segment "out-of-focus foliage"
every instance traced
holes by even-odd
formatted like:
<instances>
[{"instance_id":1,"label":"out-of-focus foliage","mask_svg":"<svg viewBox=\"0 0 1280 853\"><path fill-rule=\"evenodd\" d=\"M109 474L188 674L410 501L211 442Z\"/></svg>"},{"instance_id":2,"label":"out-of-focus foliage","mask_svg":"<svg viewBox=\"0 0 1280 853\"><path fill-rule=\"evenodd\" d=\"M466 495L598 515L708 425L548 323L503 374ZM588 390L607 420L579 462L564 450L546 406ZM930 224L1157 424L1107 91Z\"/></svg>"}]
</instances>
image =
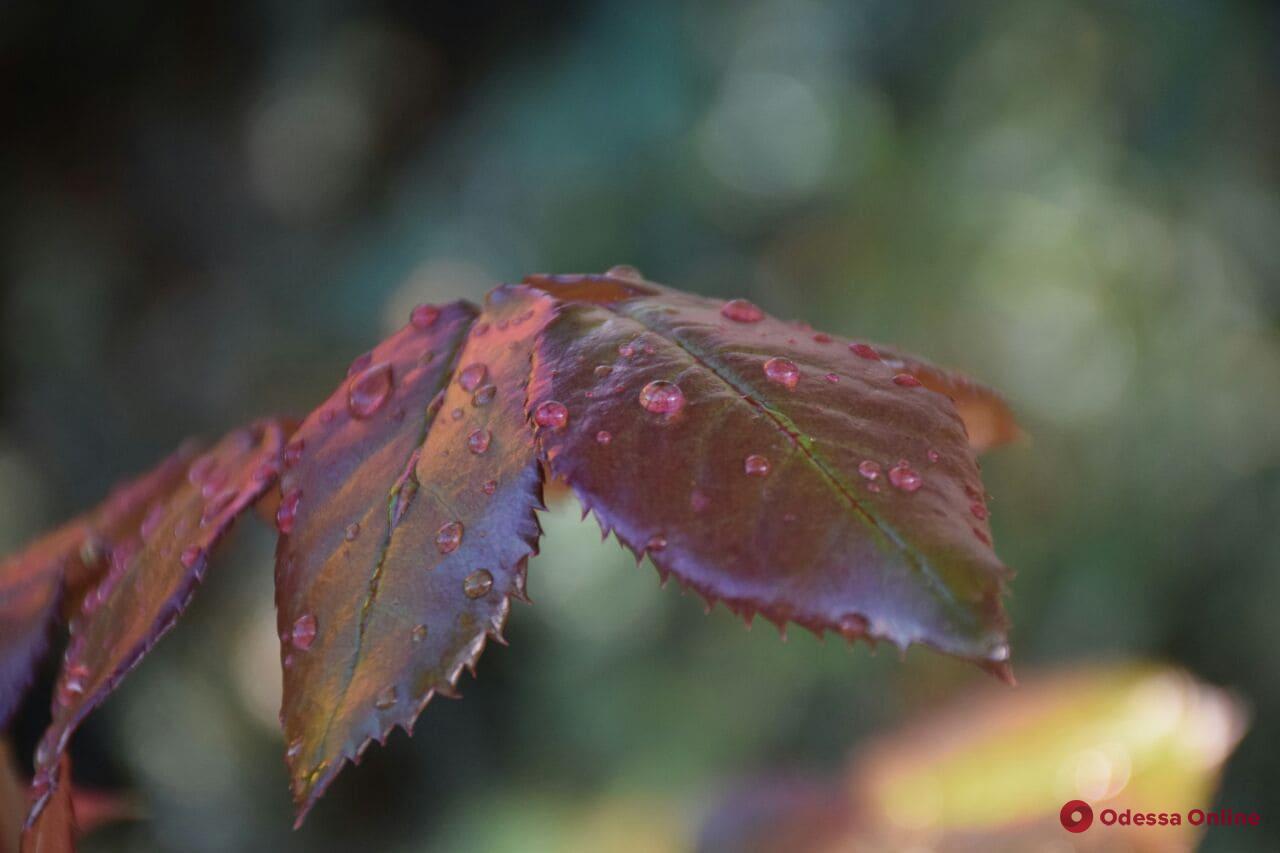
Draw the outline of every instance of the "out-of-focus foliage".
<instances>
[{"instance_id":1,"label":"out-of-focus foliage","mask_svg":"<svg viewBox=\"0 0 1280 853\"><path fill-rule=\"evenodd\" d=\"M1222 766L1244 733L1246 712L1235 696L1193 681L1184 671L1148 665L1111 665L1033 676L1015 696L979 690L868 744L855 755L845 779L779 781L737 794L714 811L702 833L700 850L879 851L918 849L941 851L1016 851L1037 850L1146 851L1170 853L1192 849L1207 827L1189 822L1188 813L1212 803ZM1093 823L1081 834L1067 836L1059 817L1065 802L1084 800L1093 809ZM1106 809L1130 813L1179 815L1164 825L1107 824L1102 817ZM1255 827L1229 828L1233 840L1258 832ZM764 814L768 823L753 827L752 818Z\"/></svg>"},{"instance_id":2,"label":"out-of-focus foliage","mask_svg":"<svg viewBox=\"0 0 1280 853\"><path fill-rule=\"evenodd\" d=\"M985 462L996 544L1019 574L1009 607L1020 664L1121 656L1167 658L1246 696L1256 724L1226 768L1219 803L1280 816L1280 666L1276 666L1280 485L1274 424L1280 421L1280 217L1275 10L1266 2L872 2L616 3L526 8L524 4L200 5L11 3L0 16L1 85L14 110L0 152L0 550L8 552L190 435L279 408L302 411L332 388L351 358L424 301L442 301L533 270L597 270L626 261L656 280L705 283L708 295L741 297L840 334L873 336L966 368L1007 392L1033 441ZM742 636L739 622L656 586L565 505L546 517L547 551L529 567L533 608L519 609L507 632L521 654L491 649L465 702L432 704L415 738L372 755L297 835L278 820L289 808L277 721L280 659L270 592L272 535L246 524L179 629L75 740L77 780L137 788L155 819L100 831L85 849L320 850L553 849L584 826L636 826L613 814L689 822L723 784L766 768L836 771L848 747L983 674L915 652L905 662L797 634L784 645L767 625ZM1280 844L1272 819L1256 834L1209 832L1206 850L1267 851ZM45 705L23 708L15 732L24 763L45 721Z\"/></svg>"}]
</instances>

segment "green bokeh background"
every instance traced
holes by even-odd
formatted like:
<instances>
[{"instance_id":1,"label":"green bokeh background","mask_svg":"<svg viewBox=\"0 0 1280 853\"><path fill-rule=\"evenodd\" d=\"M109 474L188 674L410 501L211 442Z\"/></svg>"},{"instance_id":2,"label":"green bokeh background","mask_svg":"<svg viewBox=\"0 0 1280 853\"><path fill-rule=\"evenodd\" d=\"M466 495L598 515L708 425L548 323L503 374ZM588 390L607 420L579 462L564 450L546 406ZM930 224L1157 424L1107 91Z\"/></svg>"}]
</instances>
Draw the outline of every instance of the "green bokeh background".
<instances>
[{"instance_id":1,"label":"green bokeh background","mask_svg":"<svg viewBox=\"0 0 1280 853\"><path fill-rule=\"evenodd\" d=\"M305 411L329 392L351 361L422 302L471 297L530 271L594 271L629 262L656 280L708 295L746 297L778 315L907 347L1005 390L1032 439L984 460L998 550L1019 571L1009 603L1015 668L1138 657L1173 662L1241 694L1253 707L1253 730L1228 766L1218 804L1262 812L1262 831L1208 835L1205 850L1259 851L1280 848L1280 527L1280 14L1268 3L1209 1L927 3L874 2L468 4L465 8L407 3L13 4L0 11L0 85L13 105L0 148L0 550L10 550L193 433L212 434L265 411ZM564 505L543 518L549 535L529 574L534 607L516 606L506 648L491 648L460 702L433 702L412 741L399 734L340 779L301 832L293 833L275 711L278 691L269 531L245 522L182 623L84 730L74 746L80 779L137 789L152 819L99 832L86 850L561 850L590 826L634 844L688 835L724 787L760 772L837 770L855 744L987 677L970 666L922 652L879 653L742 623L666 588ZM43 697L22 711L14 732L27 750L42 724Z\"/></svg>"}]
</instances>

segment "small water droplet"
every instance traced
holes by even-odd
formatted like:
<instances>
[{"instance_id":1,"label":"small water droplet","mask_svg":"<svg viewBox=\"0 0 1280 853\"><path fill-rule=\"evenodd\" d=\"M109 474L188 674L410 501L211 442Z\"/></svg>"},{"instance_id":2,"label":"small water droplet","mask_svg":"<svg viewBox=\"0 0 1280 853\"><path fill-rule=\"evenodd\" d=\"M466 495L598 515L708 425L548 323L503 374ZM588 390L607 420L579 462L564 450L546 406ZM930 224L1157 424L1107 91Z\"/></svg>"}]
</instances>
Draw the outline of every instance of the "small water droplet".
<instances>
[{"instance_id":1,"label":"small water droplet","mask_svg":"<svg viewBox=\"0 0 1280 853\"><path fill-rule=\"evenodd\" d=\"M813 335L813 341L822 344L830 343L832 340L831 336L825 333L817 333Z\"/></svg>"},{"instance_id":2,"label":"small water droplet","mask_svg":"<svg viewBox=\"0 0 1280 853\"><path fill-rule=\"evenodd\" d=\"M926 454L927 458L930 463L935 463L939 461L940 457L939 453L936 449L928 449Z\"/></svg>"},{"instance_id":3,"label":"small water droplet","mask_svg":"<svg viewBox=\"0 0 1280 853\"><path fill-rule=\"evenodd\" d=\"M319 422L322 424L327 424L333 421L337 413L332 409L327 409L322 411L319 417Z\"/></svg>"},{"instance_id":4,"label":"small water droplet","mask_svg":"<svg viewBox=\"0 0 1280 853\"><path fill-rule=\"evenodd\" d=\"M610 365L600 364L593 369L593 373L596 378L603 378L608 376L612 372L612 368Z\"/></svg>"},{"instance_id":5,"label":"small water droplet","mask_svg":"<svg viewBox=\"0 0 1280 853\"><path fill-rule=\"evenodd\" d=\"M469 599L475 599L485 596L492 588L494 580L492 575L487 569L478 569L467 575L463 582L463 592Z\"/></svg>"},{"instance_id":6,"label":"small water droplet","mask_svg":"<svg viewBox=\"0 0 1280 853\"><path fill-rule=\"evenodd\" d=\"M446 523L439 528L435 540L436 545L440 553L447 554L456 550L462 541L464 530L462 523L458 521L452 521Z\"/></svg>"},{"instance_id":7,"label":"small water droplet","mask_svg":"<svg viewBox=\"0 0 1280 853\"><path fill-rule=\"evenodd\" d=\"M840 378L837 374L833 373L826 373L824 379L829 383L835 384L839 382Z\"/></svg>"},{"instance_id":8,"label":"small water droplet","mask_svg":"<svg viewBox=\"0 0 1280 853\"><path fill-rule=\"evenodd\" d=\"M284 534L290 533L294 526L298 507L302 494L301 489L294 489L283 497L276 514L276 524L279 531Z\"/></svg>"},{"instance_id":9,"label":"small water droplet","mask_svg":"<svg viewBox=\"0 0 1280 853\"><path fill-rule=\"evenodd\" d=\"M880 464L872 460L865 460L859 463L858 470L861 476L868 480L876 480L880 475L882 470Z\"/></svg>"},{"instance_id":10,"label":"small water droplet","mask_svg":"<svg viewBox=\"0 0 1280 853\"><path fill-rule=\"evenodd\" d=\"M461 420L464 416L464 411L460 408L454 408L450 414L451 419L455 421Z\"/></svg>"},{"instance_id":11,"label":"small water droplet","mask_svg":"<svg viewBox=\"0 0 1280 853\"><path fill-rule=\"evenodd\" d=\"M746 457L744 461L744 470L747 475L762 477L767 476L771 470L771 465L769 461L765 456L757 454L753 454Z\"/></svg>"},{"instance_id":12,"label":"small water droplet","mask_svg":"<svg viewBox=\"0 0 1280 853\"><path fill-rule=\"evenodd\" d=\"M904 387L918 387L922 384L915 376L905 373L898 373L893 378L893 382L898 385Z\"/></svg>"},{"instance_id":13,"label":"small water droplet","mask_svg":"<svg viewBox=\"0 0 1280 853\"><path fill-rule=\"evenodd\" d=\"M348 387L348 410L354 418L365 419L370 417L382 408L391 395L393 386L392 365L385 361L368 368L352 379Z\"/></svg>"},{"instance_id":14,"label":"small water droplet","mask_svg":"<svg viewBox=\"0 0 1280 853\"><path fill-rule=\"evenodd\" d=\"M490 403L496 395L497 389L493 384L488 384L479 388L474 394L472 398L472 404L477 407L484 406Z\"/></svg>"},{"instance_id":15,"label":"small water droplet","mask_svg":"<svg viewBox=\"0 0 1280 853\"><path fill-rule=\"evenodd\" d=\"M372 352L366 352L355 358L348 368L346 376L349 378L367 369L372 362Z\"/></svg>"},{"instance_id":16,"label":"small water droplet","mask_svg":"<svg viewBox=\"0 0 1280 853\"><path fill-rule=\"evenodd\" d=\"M391 685L378 694L375 700L375 707L380 710L386 710L392 708L397 704L398 698L397 690L395 686Z\"/></svg>"},{"instance_id":17,"label":"small water droplet","mask_svg":"<svg viewBox=\"0 0 1280 853\"><path fill-rule=\"evenodd\" d=\"M353 522L347 526L344 532L344 539L349 542L357 539L361 531L361 525L357 522Z\"/></svg>"},{"instance_id":18,"label":"small water droplet","mask_svg":"<svg viewBox=\"0 0 1280 853\"><path fill-rule=\"evenodd\" d=\"M491 496L495 493L497 486L497 480L488 480L482 486L482 491L487 495Z\"/></svg>"},{"instance_id":19,"label":"small water droplet","mask_svg":"<svg viewBox=\"0 0 1280 853\"><path fill-rule=\"evenodd\" d=\"M906 460L900 460L898 464L889 470L888 475L889 480L894 487L906 492L915 492L923 485L922 477L910 467Z\"/></svg>"},{"instance_id":20,"label":"small water droplet","mask_svg":"<svg viewBox=\"0 0 1280 853\"><path fill-rule=\"evenodd\" d=\"M490 329L490 323L483 321L478 323L477 323L472 327L471 336L476 337L482 337L488 333Z\"/></svg>"},{"instance_id":21,"label":"small water droplet","mask_svg":"<svg viewBox=\"0 0 1280 853\"><path fill-rule=\"evenodd\" d=\"M440 315L440 310L435 306L427 304L422 304L414 308L411 313L410 320L413 326L418 329L423 330L430 328L436 321Z\"/></svg>"},{"instance_id":22,"label":"small water droplet","mask_svg":"<svg viewBox=\"0 0 1280 853\"><path fill-rule=\"evenodd\" d=\"M283 453L283 462L286 467L292 467L300 461L305 447L305 438L297 438L285 446Z\"/></svg>"},{"instance_id":23,"label":"small water droplet","mask_svg":"<svg viewBox=\"0 0 1280 853\"><path fill-rule=\"evenodd\" d=\"M477 455L485 453L489 448L491 441L491 432L486 429L476 429L470 433L467 439L467 445L470 452Z\"/></svg>"},{"instance_id":24,"label":"small water droplet","mask_svg":"<svg viewBox=\"0 0 1280 853\"><path fill-rule=\"evenodd\" d=\"M292 758L301 753L303 746L303 742L302 738L296 738L288 743L286 751L287 757Z\"/></svg>"},{"instance_id":25,"label":"small water droplet","mask_svg":"<svg viewBox=\"0 0 1280 853\"><path fill-rule=\"evenodd\" d=\"M534 414L534 421L538 426L555 430L561 429L567 424L569 417L567 408L560 402L552 400L543 402L536 407Z\"/></svg>"},{"instance_id":26,"label":"small water droplet","mask_svg":"<svg viewBox=\"0 0 1280 853\"><path fill-rule=\"evenodd\" d=\"M428 627L424 622L423 624L419 624L412 629L411 638L414 643L420 643L425 640L428 634Z\"/></svg>"},{"instance_id":27,"label":"small water droplet","mask_svg":"<svg viewBox=\"0 0 1280 853\"><path fill-rule=\"evenodd\" d=\"M643 276L637 268L631 265L622 264L613 266L607 270L606 276L614 278L636 281L643 281Z\"/></svg>"},{"instance_id":28,"label":"small water droplet","mask_svg":"<svg viewBox=\"0 0 1280 853\"><path fill-rule=\"evenodd\" d=\"M864 343L852 343L847 346L855 355L868 360L879 361L880 357L877 351L869 345Z\"/></svg>"},{"instance_id":29,"label":"small water droplet","mask_svg":"<svg viewBox=\"0 0 1280 853\"><path fill-rule=\"evenodd\" d=\"M772 382L782 385L788 389L794 389L800 379L800 371L796 364L791 360L779 357L774 357L767 360L764 364L764 371L767 378Z\"/></svg>"},{"instance_id":30,"label":"small water droplet","mask_svg":"<svg viewBox=\"0 0 1280 853\"><path fill-rule=\"evenodd\" d=\"M458 375L458 383L463 390L471 392L478 388L485 377L487 373L487 366L481 363L474 363L463 368Z\"/></svg>"},{"instance_id":31,"label":"small water droplet","mask_svg":"<svg viewBox=\"0 0 1280 853\"><path fill-rule=\"evenodd\" d=\"M635 353L635 348L633 344L629 343L618 346L618 351L621 356L625 358L631 358Z\"/></svg>"},{"instance_id":32,"label":"small water droplet","mask_svg":"<svg viewBox=\"0 0 1280 853\"><path fill-rule=\"evenodd\" d=\"M313 643L317 633L317 621L315 615L307 612L296 619L291 630L291 640L294 647L302 652L309 649Z\"/></svg>"},{"instance_id":33,"label":"small water droplet","mask_svg":"<svg viewBox=\"0 0 1280 853\"><path fill-rule=\"evenodd\" d=\"M764 311L749 301L744 299L733 299L723 304L720 314L731 321L742 323L756 323L762 321L765 317Z\"/></svg>"},{"instance_id":34,"label":"small water droplet","mask_svg":"<svg viewBox=\"0 0 1280 853\"><path fill-rule=\"evenodd\" d=\"M612 434L606 430L599 430L595 437L596 442L601 445L608 445L612 439Z\"/></svg>"},{"instance_id":35,"label":"small water droplet","mask_svg":"<svg viewBox=\"0 0 1280 853\"><path fill-rule=\"evenodd\" d=\"M646 551L655 552L661 552L666 548L668 543L666 538L659 534L655 534L648 539L645 547Z\"/></svg>"},{"instance_id":36,"label":"small water droplet","mask_svg":"<svg viewBox=\"0 0 1280 853\"><path fill-rule=\"evenodd\" d=\"M980 520L984 520L988 517L989 513L988 509L980 503L976 501L970 505L970 509L973 516Z\"/></svg>"},{"instance_id":37,"label":"small water droplet","mask_svg":"<svg viewBox=\"0 0 1280 853\"><path fill-rule=\"evenodd\" d=\"M180 557L181 564L187 569L191 569L195 566L202 560L204 553L203 549L197 545L192 545L187 547L181 552Z\"/></svg>"},{"instance_id":38,"label":"small water droplet","mask_svg":"<svg viewBox=\"0 0 1280 853\"><path fill-rule=\"evenodd\" d=\"M673 415L679 412L684 406L686 401L683 392L677 384L663 380L656 380L648 383L643 387L639 395L639 401L643 408L651 413L667 415Z\"/></svg>"}]
</instances>

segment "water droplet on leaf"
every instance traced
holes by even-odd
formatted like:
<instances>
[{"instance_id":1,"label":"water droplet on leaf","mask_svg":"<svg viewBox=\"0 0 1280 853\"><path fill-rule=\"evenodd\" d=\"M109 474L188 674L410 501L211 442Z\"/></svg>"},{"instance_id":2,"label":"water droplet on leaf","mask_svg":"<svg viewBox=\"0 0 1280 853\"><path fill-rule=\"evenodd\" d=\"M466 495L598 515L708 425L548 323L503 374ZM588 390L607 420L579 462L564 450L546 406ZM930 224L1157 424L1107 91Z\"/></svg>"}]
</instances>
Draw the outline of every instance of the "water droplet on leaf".
<instances>
[{"instance_id":1,"label":"water droplet on leaf","mask_svg":"<svg viewBox=\"0 0 1280 853\"><path fill-rule=\"evenodd\" d=\"M484 379L487 373L487 366L478 362L467 366L460 371L458 375L458 383L462 389L468 392L472 392L478 387Z\"/></svg>"},{"instance_id":2,"label":"water droplet on leaf","mask_svg":"<svg viewBox=\"0 0 1280 853\"><path fill-rule=\"evenodd\" d=\"M657 414L671 415L679 412L685 406L685 396L677 384L663 380L656 380L648 383L643 387L639 395L639 402L645 410Z\"/></svg>"},{"instance_id":3,"label":"water droplet on leaf","mask_svg":"<svg viewBox=\"0 0 1280 853\"><path fill-rule=\"evenodd\" d=\"M447 554L456 550L462 541L464 529L462 523L458 521L451 521L441 526L438 531L435 540L436 545L440 553Z\"/></svg>"},{"instance_id":4,"label":"water droplet on leaf","mask_svg":"<svg viewBox=\"0 0 1280 853\"><path fill-rule=\"evenodd\" d=\"M612 439L612 435L609 431L601 430L597 432L595 439L598 444L603 445L608 445Z\"/></svg>"},{"instance_id":5,"label":"water droplet on leaf","mask_svg":"<svg viewBox=\"0 0 1280 853\"><path fill-rule=\"evenodd\" d=\"M440 311L437 307L427 304L423 304L416 307L412 310L410 320L412 325L419 330L424 330L430 328L436 321L440 315Z\"/></svg>"},{"instance_id":6,"label":"water droplet on leaf","mask_svg":"<svg viewBox=\"0 0 1280 853\"><path fill-rule=\"evenodd\" d=\"M468 448L472 453L477 455L485 453L489 448L491 441L491 432L486 429L478 429L471 432L467 439Z\"/></svg>"},{"instance_id":7,"label":"water droplet on leaf","mask_svg":"<svg viewBox=\"0 0 1280 853\"><path fill-rule=\"evenodd\" d=\"M478 389L474 394L472 398L472 404L477 407L484 406L490 403L496 395L497 389L493 384L488 384Z\"/></svg>"},{"instance_id":8,"label":"water droplet on leaf","mask_svg":"<svg viewBox=\"0 0 1280 853\"><path fill-rule=\"evenodd\" d=\"M869 480L876 480L880 475L882 469L879 463L872 460L865 460L859 463L858 470L861 476Z\"/></svg>"},{"instance_id":9,"label":"water droplet on leaf","mask_svg":"<svg viewBox=\"0 0 1280 853\"><path fill-rule=\"evenodd\" d=\"M391 395L393 385L392 368L391 363L383 362L368 368L351 380L348 389L348 410L354 418L365 419L370 417L382 408Z\"/></svg>"},{"instance_id":10,"label":"water droplet on leaf","mask_svg":"<svg viewBox=\"0 0 1280 853\"><path fill-rule=\"evenodd\" d=\"M317 633L317 620L313 614L308 613L300 616L295 620L291 630L291 640L294 647L301 651L307 651L313 643Z\"/></svg>"},{"instance_id":11,"label":"water droplet on leaf","mask_svg":"<svg viewBox=\"0 0 1280 853\"><path fill-rule=\"evenodd\" d=\"M720 312L724 317L732 321L742 323L756 323L762 321L765 317L764 311L746 299L734 299L725 303Z\"/></svg>"},{"instance_id":12,"label":"water droplet on leaf","mask_svg":"<svg viewBox=\"0 0 1280 853\"><path fill-rule=\"evenodd\" d=\"M276 524L279 531L284 534L290 533L294 526L298 507L302 494L301 489L294 489L283 497L276 514Z\"/></svg>"},{"instance_id":13,"label":"water droplet on leaf","mask_svg":"<svg viewBox=\"0 0 1280 853\"><path fill-rule=\"evenodd\" d=\"M847 346L855 355L868 360L879 361L880 357L876 350L872 347L864 343L852 343Z\"/></svg>"},{"instance_id":14,"label":"water droplet on leaf","mask_svg":"<svg viewBox=\"0 0 1280 853\"><path fill-rule=\"evenodd\" d=\"M908 463L904 461L900 462L888 471L889 480L894 487L906 492L915 492L923 485L922 477L910 467Z\"/></svg>"},{"instance_id":15,"label":"water droplet on leaf","mask_svg":"<svg viewBox=\"0 0 1280 853\"><path fill-rule=\"evenodd\" d=\"M353 522L347 526L344 533L344 537L346 541L353 541L358 538L361 530L361 525L357 522Z\"/></svg>"},{"instance_id":16,"label":"water droplet on leaf","mask_svg":"<svg viewBox=\"0 0 1280 853\"><path fill-rule=\"evenodd\" d=\"M180 555L180 561L185 568L191 569L195 566L202 560L204 553L203 549L197 545L192 545L185 548Z\"/></svg>"},{"instance_id":17,"label":"water droplet on leaf","mask_svg":"<svg viewBox=\"0 0 1280 853\"><path fill-rule=\"evenodd\" d=\"M746 457L744 461L744 470L747 475L752 476L764 477L770 473L771 465L769 461L765 456L757 454L753 454Z\"/></svg>"},{"instance_id":18,"label":"water droplet on leaf","mask_svg":"<svg viewBox=\"0 0 1280 853\"><path fill-rule=\"evenodd\" d=\"M557 430L562 428L567 424L569 416L567 408L562 403L553 400L543 402L536 407L534 414L534 422L541 427Z\"/></svg>"},{"instance_id":19,"label":"water droplet on leaf","mask_svg":"<svg viewBox=\"0 0 1280 853\"><path fill-rule=\"evenodd\" d=\"M411 638L414 643L420 643L425 640L428 634L428 626L424 623L416 626L412 629Z\"/></svg>"},{"instance_id":20,"label":"water droplet on leaf","mask_svg":"<svg viewBox=\"0 0 1280 853\"><path fill-rule=\"evenodd\" d=\"M394 707L397 703L397 688L393 685L388 687L380 693L378 695L375 700L375 707L380 710L386 710Z\"/></svg>"},{"instance_id":21,"label":"water droplet on leaf","mask_svg":"<svg viewBox=\"0 0 1280 853\"><path fill-rule=\"evenodd\" d=\"M904 387L918 387L922 384L915 376L905 373L898 373L893 378L893 382L898 385Z\"/></svg>"},{"instance_id":22,"label":"water droplet on leaf","mask_svg":"<svg viewBox=\"0 0 1280 853\"><path fill-rule=\"evenodd\" d=\"M764 371L767 378L772 382L780 384L789 389L794 389L800 379L800 371L796 364L791 360L779 357L775 357L767 360L764 364Z\"/></svg>"},{"instance_id":23,"label":"water droplet on leaf","mask_svg":"<svg viewBox=\"0 0 1280 853\"><path fill-rule=\"evenodd\" d=\"M494 580L492 575L487 569L479 569L466 576L463 582L463 592L469 599L475 599L485 596L492 588Z\"/></svg>"}]
</instances>

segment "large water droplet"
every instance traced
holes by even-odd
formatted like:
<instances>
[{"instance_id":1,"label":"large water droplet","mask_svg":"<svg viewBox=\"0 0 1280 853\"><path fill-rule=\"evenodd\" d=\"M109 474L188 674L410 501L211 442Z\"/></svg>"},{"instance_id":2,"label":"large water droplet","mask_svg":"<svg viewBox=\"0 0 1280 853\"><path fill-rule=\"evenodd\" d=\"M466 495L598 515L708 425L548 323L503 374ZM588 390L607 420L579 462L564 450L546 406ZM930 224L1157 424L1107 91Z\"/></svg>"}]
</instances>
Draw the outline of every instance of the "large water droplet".
<instances>
[{"instance_id":1,"label":"large water droplet","mask_svg":"<svg viewBox=\"0 0 1280 853\"><path fill-rule=\"evenodd\" d=\"M750 476L765 477L771 472L771 465L769 461L765 456L758 454L753 454L746 457L744 461L744 470L746 474Z\"/></svg>"},{"instance_id":2,"label":"large water droplet","mask_svg":"<svg viewBox=\"0 0 1280 853\"><path fill-rule=\"evenodd\" d=\"M541 427L557 430L562 428L567 424L569 417L568 409L560 402L552 400L543 402L536 407L534 414L534 422Z\"/></svg>"},{"instance_id":3,"label":"large water droplet","mask_svg":"<svg viewBox=\"0 0 1280 853\"><path fill-rule=\"evenodd\" d=\"M279 531L284 534L290 533L294 526L298 507L302 494L301 489L294 489L283 497L276 513L276 524Z\"/></svg>"},{"instance_id":4,"label":"large water droplet","mask_svg":"<svg viewBox=\"0 0 1280 853\"><path fill-rule=\"evenodd\" d=\"M896 384L903 387L918 387L922 384L915 376L905 373L899 373L894 376L892 381Z\"/></svg>"},{"instance_id":5,"label":"large water droplet","mask_svg":"<svg viewBox=\"0 0 1280 853\"><path fill-rule=\"evenodd\" d=\"M642 407L651 413L669 415L677 413L685 406L685 396L677 384L663 380L656 380L648 383L642 388L639 397Z\"/></svg>"},{"instance_id":6,"label":"large water droplet","mask_svg":"<svg viewBox=\"0 0 1280 853\"><path fill-rule=\"evenodd\" d=\"M472 404L478 407L488 405L495 398L497 391L496 386L492 384L488 384L479 388L472 396Z\"/></svg>"},{"instance_id":7,"label":"large water droplet","mask_svg":"<svg viewBox=\"0 0 1280 853\"><path fill-rule=\"evenodd\" d=\"M439 528L435 540L436 545L440 553L447 554L456 550L462 541L464 530L462 523L458 521L452 521L446 523Z\"/></svg>"},{"instance_id":8,"label":"large water droplet","mask_svg":"<svg viewBox=\"0 0 1280 853\"><path fill-rule=\"evenodd\" d=\"M800 372L798 366L791 360L779 357L774 357L767 360L764 364L764 371L767 378L772 382L782 385L788 389L794 389L800 379Z\"/></svg>"},{"instance_id":9,"label":"large water droplet","mask_svg":"<svg viewBox=\"0 0 1280 853\"><path fill-rule=\"evenodd\" d=\"M762 321L765 317L764 311L746 299L734 299L725 303L720 312L724 317L732 321L742 323L754 323Z\"/></svg>"},{"instance_id":10,"label":"large water droplet","mask_svg":"<svg viewBox=\"0 0 1280 853\"><path fill-rule=\"evenodd\" d=\"M413 326L418 329L423 330L430 328L436 321L440 315L440 311L437 307L427 304L423 304L416 307L412 310L410 320Z\"/></svg>"},{"instance_id":11,"label":"large water droplet","mask_svg":"<svg viewBox=\"0 0 1280 853\"><path fill-rule=\"evenodd\" d=\"M467 439L468 448L472 453L477 455L485 453L489 448L491 441L491 432L486 429L478 429L471 432Z\"/></svg>"},{"instance_id":12,"label":"large water droplet","mask_svg":"<svg viewBox=\"0 0 1280 853\"><path fill-rule=\"evenodd\" d=\"M891 484L902 491L914 492L922 486L923 482L922 477L910 467L906 460L902 460L888 471L888 476Z\"/></svg>"},{"instance_id":13,"label":"large water droplet","mask_svg":"<svg viewBox=\"0 0 1280 853\"><path fill-rule=\"evenodd\" d=\"M872 347L864 343L852 343L848 345L850 351L862 358L875 361L879 361L880 357L877 351Z\"/></svg>"},{"instance_id":14,"label":"large water droplet","mask_svg":"<svg viewBox=\"0 0 1280 853\"><path fill-rule=\"evenodd\" d=\"M479 569L467 575L463 582L463 592L469 599L475 599L485 596L492 588L494 580L492 575L487 569Z\"/></svg>"},{"instance_id":15,"label":"large water droplet","mask_svg":"<svg viewBox=\"0 0 1280 853\"><path fill-rule=\"evenodd\" d=\"M290 637L293 646L300 651L307 651L312 645L317 633L317 621L314 614L307 613L298 617L293 624Z\"/></svg>"},{"instance_id":16,"label":"large water droplet","mask_svg":"<svg viewBox=\"0 0 1280 853\"><path fill-rule=\"evenodd\" d=\"M391 395L393 383L392 368L391 363L383 362L371 366L352 379L348 387L348 409L353 417L360 419L369 418L383 406Z\"/></svg>"},{"instance_id":17,"label":"large water droplet","mask_svg":"<svg viewBox=\"0 0 1280 853\"><path fill-rule=\"evenodd\" d=\"M487 366L478 362L465 367L458 373L458 383L462 389L468 392L474 391L483 381L487 373Z\"/></svg>"}]
</instances>

